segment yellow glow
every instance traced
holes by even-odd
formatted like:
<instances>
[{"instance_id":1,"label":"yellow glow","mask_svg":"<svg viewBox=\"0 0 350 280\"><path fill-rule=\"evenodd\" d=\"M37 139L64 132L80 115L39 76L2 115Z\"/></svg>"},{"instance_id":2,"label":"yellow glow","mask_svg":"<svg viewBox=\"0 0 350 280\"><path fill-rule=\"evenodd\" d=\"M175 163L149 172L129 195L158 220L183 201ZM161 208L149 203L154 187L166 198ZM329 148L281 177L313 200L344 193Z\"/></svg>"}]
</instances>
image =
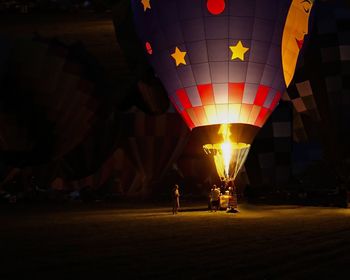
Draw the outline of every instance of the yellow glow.
<instances>
[{"instance_id":1,"label":"yellow glow","mask_svg":"<svg viewBox=\"0 0 350 280\"><path fill-rule=\"evenodd\" d=\"M239 121L239 117L241 108L241 104L229 104L229 117L228 121L231 123L235 123Z\"/></svg>"},{"instance_id":2,"label":"yellow glow","mask_svg":"<svg viewBox=\"0 0 350 280\"><path fill-rule=\"evenodd\" d=\"M219 129L218 134L222 135L223 139L222 143L211 144L207 144L203 146L204 150L207 154L212 154L214 158L215 165L220 178L224 178L225 180L234 179L237 175L244 163L248 154L250 148L250 144L232 142L230 138L231 135L230 124L222 124Z\"/></svg>"},{"instance_id":3,"label":"yellow glow","mask_svg":"<svg viewBox=\"0 0 350 280\"><path fill-rule=\"evenodd\" d=\"M239 122L244 123L248 123L248 121L253 105L247 104L242 104L239 118Z\"/></svg>"},{"instance_id":4,"label":"yellow glow","mask_svg":"<svg viewBox=\"0 0 350 280\"><path fill-rule=\"evenodd\" d=\"M216 105L217 117L217 121L220 123L227 123L228 121L228 104L218 104Z\"/></svg>"},{"instance_id":5,"label":"yellow glow","mask_svg":"<svg viewBox=\"0 0 350 280\"><path fill-rule=\"evenodd\" d=\"M221 144L221 149L223 157L224 162L225 174L226 176L224 177L228 177L229 175L229 168L232 155L232 147L230 142L228 141Z\"/></svg>"},{"instance_id":6,"label":"yellow glow","mask_svg":"<svg viewBox=\"0 0 350 280\"><path fill-rule=\"evenodd\" d=\"M225 142L221 143L221 153L223 157L224 166L226 178L227 177L229 176L229 169L232 156L232 145L230 139L231 132L230 129L230 125L228 124L222 124L220 127L219 131L218 133L222 135Z\"/></svg>"},{"instance_id":7,"label":"yellow glow","mask_svg":"<svg viewBox=\"0 0 350 280\"><path fill-rule=\"evenodd\" d=\"M260 112L261 108L262 107L254 105L251 111L248 121L248 123L254 125L255 122Z\"/></svg>"},{"instance_id":8,"label":"yellow glow","mask_svg":"<svg viewBox=\"0 0 350 280\"><path fill-rule=\"evenodd\" d=\"M293 0L289 9L285 24L282 40L282 61L285 83L287 87L288 87L293 77L297 61L304 37L308 32L309 16L311 12L313 5L313 0Z\"/></svg>"},{"instance_id":9,"label":"yellow glow","mask_svg":"<svg viewBox=\"0 0 350 280\"><path fill-rule=\"evenodd\" d=\"M226 142L230 140L231 133L230 128L230 124L222 124L220 127L219 131L218 132L219 136L221 134L224 140L224 142Z\"/></svg>"},{"instance_id":10,"label":"yellow glow","mask_svg":"<svg viewBox=\"0 0 350 280\"><path fill-rule=\"evenodd\" d=\"M204 108L207 118L208 122L214 124L212 123L217 123L218 121L217 122L217 117L216 106L214 105L205 105Z\"/></svg>"}]
</instances>

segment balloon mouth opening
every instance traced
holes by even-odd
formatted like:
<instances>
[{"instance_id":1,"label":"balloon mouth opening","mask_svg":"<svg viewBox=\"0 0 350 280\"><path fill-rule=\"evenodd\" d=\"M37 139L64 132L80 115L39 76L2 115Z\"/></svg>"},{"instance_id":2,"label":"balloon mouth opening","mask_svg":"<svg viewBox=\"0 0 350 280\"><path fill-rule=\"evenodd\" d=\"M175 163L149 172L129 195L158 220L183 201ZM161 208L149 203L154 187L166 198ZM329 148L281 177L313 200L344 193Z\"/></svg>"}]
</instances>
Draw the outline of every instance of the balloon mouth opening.
<instances>
[{"instance_id":1,"label":"balloon mouth opening","mask_svg":"<svg viewBox=\"0 0 350 280\"><path fill-rule=\"evenodd\" d=\"M231 142L237 143L241 143L252 144L253 141L260 129L260 127L248 124L238 123L230 123L226 124L217 124L202 126L194 127L191 133L197 140L199 145L202 146L207 144L224 143L228 134ZM224 135L219 132L223 125L226 126Z\"/></svg>"},{"instance_id":2,"label":"balloon mouth opening","mask_svg":"<svg viewBox=\"0 0 350 280\"><path fill-rule=\"evenodd\" d=\"M227 142L222 143L208 144L203 146L204 152L208 155L212 156L215 164L216 170L218 174L222 181L226 181L235 180L240 171L244 164L248 155L251 145L245 143Z\"/></svg>"},{"instance_id":3,"label":"balloon mouth opening","mask_svg":"<svg viewBox=\"0 0 350 280\"><path fill-rule=\"evenodd\" d=\"M230 124L222 124L219 129L218 134L222 136L223 141L217 143L211 144L207 144L203 145L204 152L208 155L213 156L214 161L217 172L219 177L225 181L234 180L238 174L244 164L249 152L251 145L247 143L239 142L235 142L231 140L231 133Z\"/></svg>"}]
</instances>

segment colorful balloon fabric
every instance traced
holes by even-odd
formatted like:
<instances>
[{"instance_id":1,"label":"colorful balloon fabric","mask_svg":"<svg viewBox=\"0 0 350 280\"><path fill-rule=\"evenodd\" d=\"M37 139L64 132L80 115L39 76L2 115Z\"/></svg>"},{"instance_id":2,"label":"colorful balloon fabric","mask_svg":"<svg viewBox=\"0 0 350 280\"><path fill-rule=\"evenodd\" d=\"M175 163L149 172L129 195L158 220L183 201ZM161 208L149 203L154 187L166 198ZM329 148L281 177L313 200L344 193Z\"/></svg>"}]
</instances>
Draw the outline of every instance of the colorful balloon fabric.
<instances>
[{"instance_id":1,"label":"colorful balloon fabric","mask_svg":"<svg viewBox=\"0 0 350 280\"><path fill-rule=\"evenodd\" d=\"M145 47L145 52L157 75L163 83L172 102L190 129L203 126L216 125L226 123L248 125L261 128L278 103L282 94L293 76L300 49L308 29L309 17L314 1L279 0L221 0L217 1L159 0L132 0L135 25L139 36Z\"/></svg>"}]
</instances>

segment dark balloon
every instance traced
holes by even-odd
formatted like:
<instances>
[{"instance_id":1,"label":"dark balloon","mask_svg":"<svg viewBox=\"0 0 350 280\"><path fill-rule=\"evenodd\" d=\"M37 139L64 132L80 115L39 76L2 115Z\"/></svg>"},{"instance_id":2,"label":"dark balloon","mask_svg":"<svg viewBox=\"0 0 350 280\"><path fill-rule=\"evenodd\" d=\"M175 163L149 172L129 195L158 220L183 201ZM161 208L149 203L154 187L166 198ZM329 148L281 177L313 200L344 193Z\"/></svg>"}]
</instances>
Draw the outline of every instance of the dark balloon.
<instances>
[{"instance_id":1,"label":"dark balloon","mask_svg":"<svg viewBox=\"0 0 350 280\"><path fill-rule=\"evenodd\" d=\"M117 40L127 62L129 69L129 80L130 85L128 94L124 96L123 109L130 109L134 104L142 110L147 113L154 115L165 113L169 107L169 101L164 88L147 61L146 55L152 55L153 53L152 43L148 42L140 43L137 37L132 19L131 5L129 0L122 0L113 8L113 19Z\"/></svg>"},{"instance_id":2,"label":"dark balloon","mask_svg":"<svg viewBox=\"0 0 350 280\"><path fill-rule=\"evenodd\" d=\"M1 117L0 126L0 150L3 160L15 166L24 166L44 163L61 158L83 141L97 122L106 116L100 105L105 103L106 96L105 83L101 69L81 45L66 46L57 41L37 37L32 39L3 40L0 44L2 48L6 47L5 56L0 59L2 74L0 82L0 113Z\"/></svg>"},{"instance_id":3,"label":"dark balloon","mask_svg":"<svg viewBox=\"0 0 350 280\"><path fill-rule=\"evenodd\" d=\"M326 156L334 165L350 157L349 140L349 124L350 118L349 109L350 101L349 97L350 89L349 79L350 71L350 38L349 34L350 28L350 8L346 1L335 0L333 1L320 1L315 4L315 17L313 30L308 41L308 46L299 67L296 71L292 85L288 89L288 97L293 104L296 111L296 134L298 142L317 141L322 144Z\"/></svg>"}]
</instances>

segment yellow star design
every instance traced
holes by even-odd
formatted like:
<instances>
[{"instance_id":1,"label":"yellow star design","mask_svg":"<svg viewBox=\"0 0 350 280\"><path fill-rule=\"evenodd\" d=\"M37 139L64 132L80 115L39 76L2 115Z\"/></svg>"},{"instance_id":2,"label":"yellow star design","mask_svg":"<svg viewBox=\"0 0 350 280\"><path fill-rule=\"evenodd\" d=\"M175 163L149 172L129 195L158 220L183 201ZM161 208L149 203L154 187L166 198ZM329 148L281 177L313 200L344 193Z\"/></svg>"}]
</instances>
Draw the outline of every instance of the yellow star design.
<instances>
[{"instance_id":1,"label":"yellow star design","mask_svg":"<svg viewBox=\"0 0 350 280\"><path fill-rule=\"evenodd\" d=\"M143 3L144 11L146 11L147 9L151 9L150 0L141 0L142 5Z\"/></svg>"},{"instance_id":2,"label":"yellow star design","mask_svg":"<svg viewBox=\"0 0 350 280\"><path fill-rule=\"evenodd\" d=\"M175 52L170 55L174 58L174 59L176 63L176 66L180 66L178 65L182 64L186 65L185 56L188 53L186 52L182 52L177 46L175 49Z\"/></svg>"},{"instance_id":3,"label":"yellow star design","mask_svg":"<svg viewBox=\"0 0 350 280\"><path fill-rule=\"evenodd\" d=\"M244 54L250 49L245 47L244 47L241 41L240 41L234 46L229 46L230 50L232 51L232 55L231 60L233 60L237 58L243 61L244 61Z\"/></svg>"}]
</instances>

